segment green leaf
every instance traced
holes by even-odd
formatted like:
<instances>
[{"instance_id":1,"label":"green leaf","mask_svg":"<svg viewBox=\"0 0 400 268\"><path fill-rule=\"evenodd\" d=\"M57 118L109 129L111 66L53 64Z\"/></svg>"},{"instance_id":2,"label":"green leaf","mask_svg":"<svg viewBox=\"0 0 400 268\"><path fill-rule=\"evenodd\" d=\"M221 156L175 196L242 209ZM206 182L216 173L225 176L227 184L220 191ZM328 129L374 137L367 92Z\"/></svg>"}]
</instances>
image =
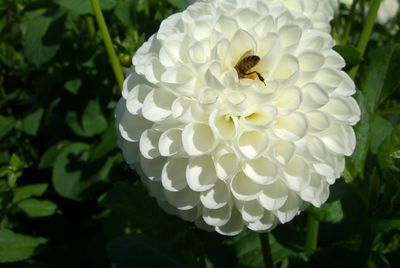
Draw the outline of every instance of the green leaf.
<instances>
[{"instance_id":1,"label":"green leaf","mask_svg":"<svg viewBox=\"0 0 400 268\"><path fill-rule=\"evenodd\" d=\"M48 14L47 16L45 15L38 16L26 22L26 34L24 37L24 47L26 58L32 63L37 66L39 66L45 63L54 57L59 49L61 43L65 20L65 16L61 15Z\"/></svg>"},{"instance_id":2,"label":"green leaf","mask_svg":"<svg viewBox=\"0 0 400 268\"><path fill-rule=\"evenodd\" d=\"M168 0L169 4L170 3L177 8L181 10L188 6L189 2L189 0Z\"/></svg>"},{"instance_id":3,"label":"green leaf","mask_svg":"<svg viewBox=\"0 0 400 268\"><path fill-rule=\"evenodd\" d=\"M396 171L400 171L400 167L397 159L392 156L396 153L396 152L400 150L400 125L393 129L393 130L389 136L385 139L381 146L379 151L378 152L378 157L379 163L381 168L386 169L391 169Z\"/></svg>"},{"instance_id":4,"label":"green leaf","mask_svg":"<svg viewBox=\"0 0 400 268\"><path fill-rule=\"evenodd\" d=\"M118 267L186 267L179 262L183 259L183 256L179 256L178 252L160 241L147 238L141 235L134 235L130 236L125 236L115 239L108 244L107 249L108 255L112 262Z\"/></svg>"},{"instance_id":5,"label":"green leaf","mask_svg":"<svg viewBox=\"0 0 400 268\"><path fill-rule=\"evenodd\" d=\"M73 80L69 80L64 83L64 88L71 93L75 95L77 94L81 86L81 79L71 79Z\"/></svg>"},{"instance_id":6,"label":"green leaf","mask_svg":"<svg viewBox=\"0 0 400 268\"><path fill-rule=\"evenodd\" d=\"M235 247L240 266L247 267L264 267L264 263L262 253L262 249L259 234L254 232L244 232L234 238L233 246ZM270 232L269 235L269 240L271 251L272 257L275 263L283 260L290 256L296 255L296 253L280 244Z\"/></svg>"},{"instance_id":7,"label":"green leaf","mask_svg":"<svg viewBox=\"0 0 400 268\"><path fill-rule=\"evenodd\" d=\"M54 164L52 172L52 182L55 189L61 196L75 200L80 200L82 196L81 195L86 188L90 185L90 180L83 180L82 176L84 168L87 164L87 160L89 159L89 155L88 151L89 147L87 144L79 143L72 143L64 147L64 148L57 157Z\"/></svg>"},{"instance_id":8,"label":"green leaf","mask_svg":"<svg viewBox=\"0 0 400 268\"><path fill-rule=\"evenodd\" d=\"M368 153L369 147L370 116L366 109L366 104L364 96L360 91L357 91L356 98L361 110L361 118L360 122L356 125L355 129L356 139L357 141L355 150L352 156L348 158L350 160L347 163L349 171L353 178L361 174L362 176L364 171L365 161Z\"/></svg>"},{"instance_id":9,"label":"green leaf","mask_svg":"<svg viewBox=\"0 0 400 268\"><path fill-rule=\"evenodd\" d=\"M346 68L349 69L359 64L361 61L362 60L360 52L358 51L356 47L352 46L336 45L333 49L341 55L344 59L346 63Z\"/></svg>"},{"instance_id":10,"label":"green leaf","mask_svg":"<svg viewBox=\"0 0 400 268\"><path fill-rule=\"evenodd\" d=\"M99 159L105 156L116 148L116 140L117 140L116 136L116 132L114 124L110 124L107 130L103 133L99 142L92 147L91 154L91 160L94 161Z\"/></svg>"},{"instance_id":11,"label":"green leaf","mask_svg":"<svg viewBox=\"0 0 400 268\"><path fill-rule=\"evenodd\" d=\"M382 100L382 91L387 98L391 93L399 84L398 74L400 57L400 45L392 45L394 44L376 49L368 53L366 66L362 73L360 84L365 96L367 109L370 113L374 112Z\"/></svg>"},{"instance_id":12,"label":"green leaf","mask_svg":"<svg viewBox=\"0 0 400 268\"><path fill-rule=\"evenodd\" d=\"M18 203L18 207L28 215L28 216L33 217L42 217L49 216L55 214L58 205L51 201L47 200L41 200L33 198L29 198L31 199L26 199Z\"/></svg>"},{"instance_id":13,"label":"green leaf","mask_svg":"<svg viewBox=\"0 0 400 268\"><path fill-rule=\"evenodd\" d=\"M14 127L15 123L15 119L12 117L7 117L0 115L0 139L1 139L9 133Z\"/></svg>"},{"instance_id":14,"label":"green leaf","mask_svg":"<svg viewBox=\"0 0 400 268\"><path fill-rule=\"evenodd\" d=\"M70 144L70 142L68 141L60 141L60 142L52 146L44 153L40 159L40 161L38 167L40 169L53 167L55 160L56 159L58 155L64 147Z\"/></svg>"},{"instance_id":15,"label":"green leaf","mask_svg":"<svg viewBox=\"0 0 400 268\"><path fill-rule=\"evenodd\" d=\"M100 105L98 100L97 99L95 100L91 100L88 104L84 112L82 119L82 125L85 132L88 136L91 136L102 133L107 127L107 121L103 115L101 111Z\"/></svg>"},{"instance_id":16,"label":"green leaf","mask_svg":"<svg viewBox=\"0 0 400 268\"><path fill-rule=\"evenodd\" d=\"M69 11L75 13L79 15L87 14L91 14L93 13L90 1L74 0L56 0L55 2ZM99 3L102 9L105 10L109 10L113 8L115 6L116 2L115 0L100 0Z\"/></svg>"},{"instance_id":17,"label":"green leaf","mask_svg":"<svg viewBox=\"0 0 400 268\"><path fill-rule=\"evenodd\" d=\"M342 206L340 201L335 201L330 203L326 203L319 208L314 207L310 206L308 210L318 221L332 223L337 223L342 221L344 217Z\"/></svg>"},{"instance_id":18,"label":"green leaf","mask_svg":"<svg viewBox=\"0 0 400 268\"><path fill-rule=\"evenodd\" d=\"M31 135L36 136L38 130L40 126L40 123L44 113L44 111L43 107L40 107L35 110L27 114L23 119L18 121L16 125L16 128L26 133Z\"/></svg>"},{"instance_id":19,"label":"green leaf","mask_svg":"<svg viewBox=\"0 0 400 268\"><path fill-rule=\"evenodd\" d=\"M13 198L12 203L17 203L25 199L29 198L33 196L38 197L42 196L47 189L49 184L45 183L41 183L39 184L34 184L23 186L17 187L13 189Z\"/></svg>"},{"instance_id":20,"label":"green leaf","mask_svg":"<svg viewBox=\"0 0 400 268\"><path fill-rule=\"evenodd\" d=\"M0 229L0 263L15 262L25 260L31 257L36 253L39 246L46 243L46 239L38 237L34 237L26 235L14 233L12 231L5 229Z\"/></svg>"},{"instance_id":21,"label":"green leaf","mask_svg":"<svg viewBox=\"0 0 400 268\"><path fill-rule=\"evenodd\" d=\"M83 113L82 120L82 124L80 124L78 116L76 112L69 112L67 115L66 122L77 135L85 137L90 137L95 135L100 134L107 128L107 121L101 111L100 105L98 99L94 100L90 100Z\"/></svg>"},{"instance_id":22,"label":"green leaf","mask_svg":"<svg viewBox=\"0 0 400 268\"><path fill-rule=\"evenodd\" d=\"M376 154L380 146L385 139L392 131L394 127L393 127L392 123L378 115L374 115L371 119L370 124L370 137L371 145L370 143L371 152L375 154Z\"/></svg>"}]
</instances>

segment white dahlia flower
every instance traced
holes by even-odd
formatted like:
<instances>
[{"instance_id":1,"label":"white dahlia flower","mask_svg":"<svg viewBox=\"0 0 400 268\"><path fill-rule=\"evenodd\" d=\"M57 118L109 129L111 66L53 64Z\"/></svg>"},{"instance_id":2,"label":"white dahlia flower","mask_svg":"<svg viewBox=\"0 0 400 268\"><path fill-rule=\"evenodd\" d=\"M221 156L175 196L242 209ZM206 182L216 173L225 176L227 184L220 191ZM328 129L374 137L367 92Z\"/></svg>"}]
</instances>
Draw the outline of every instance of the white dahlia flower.
<instances>
[{"instance_id":1,"label":"white dahlia flower","mask_svg":"<svg viewBox=\"0 0 400 268\"><path fill-rule=\"evenodd\" d=\"M173 15L163 21L158 32L142 45L133 58L133 66L124 83L123 95L118 105L116 115L120 146L126 161L140 173L144 183L163 209L186 220L195 222L199 227L213 230L226 235L234 235L246 228L257 231L268 231L278 223L288 222L309 203L318 207L328 199L329 187L343 172L346 156L352 154L356 142L352 127L360 119L360 110L352 96L355 92L355 84L342 69L346 63L332 48L335 42L330 35L315 28L308 18L291 12L279 2L231 0L217 0L212 2L196 2L184 11Z\"/></svg>"},{"instance_id":2,"label":"white dahlia flower","mask_svg":"<svg viewBox=\"0 0 400 268\"><path fill-rule=\"evenodd\" d=\"M321 30L325 32L330 32L331 28L330 23L334 16L334 12L337 5L337 0L264 0L265 3L269 4L278 2L284 5L295 17L299 16L301 17L305 16L309 18L312 23L314 28ZM198 0L196 1L210 2L215 0ZM197 2L192 0L192 3Z\"/></svg>"}]
</instances>

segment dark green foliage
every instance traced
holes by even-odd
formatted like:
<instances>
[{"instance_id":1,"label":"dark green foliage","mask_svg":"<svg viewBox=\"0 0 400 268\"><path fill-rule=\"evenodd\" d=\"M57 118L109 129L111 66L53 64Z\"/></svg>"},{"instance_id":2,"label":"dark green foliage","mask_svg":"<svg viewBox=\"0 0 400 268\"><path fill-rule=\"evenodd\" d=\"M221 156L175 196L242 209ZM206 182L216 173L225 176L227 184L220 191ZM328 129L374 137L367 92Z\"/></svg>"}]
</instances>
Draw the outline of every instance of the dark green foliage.
<instances>
[{"instance_id":1,"label":"dark green foliage","mask_svg":"<svg viewBox=\"0 0 400 268\"><path fill-rule=\"evenodd\" d=\"M166 214L158 206L156 200L149 196L136 173L127 167L116 144L114 110L120 95L100 34L96 25L89 0L2 0L0 7L0 265L6 267L195 267L260 267L264 265L260 237L255 232L245 232L236 237L224 237L199 230L192 224ZM332 186L329 201L320 208L310 207L290 223L278 226L269 236L274 262L284 267L360 267L363 263L373 267L400 267L400 78L400 32L392 33L380 24L376 27L365 56L361 57L355 47L365 19L362 12L357 11L351 19L345 9L334 22L334 34L339 43L334 49L346 59L346 71L357 64L361 66L356 82L358 89L356 97L362 112L362 121L356 126L357 146L354 155L348 158L345 175ZM140 45L156 31L162 19L188 5L188 0L100 0L101 5L119 58L123 66L130 67L132 56ZM316 252L308 257L304 253L306 218L308 212L320 221L319 243ZM341 40L350 19L353 23L348 40ZM358 1L364 5L368 1Z\"/></svg>"}]
</instances>

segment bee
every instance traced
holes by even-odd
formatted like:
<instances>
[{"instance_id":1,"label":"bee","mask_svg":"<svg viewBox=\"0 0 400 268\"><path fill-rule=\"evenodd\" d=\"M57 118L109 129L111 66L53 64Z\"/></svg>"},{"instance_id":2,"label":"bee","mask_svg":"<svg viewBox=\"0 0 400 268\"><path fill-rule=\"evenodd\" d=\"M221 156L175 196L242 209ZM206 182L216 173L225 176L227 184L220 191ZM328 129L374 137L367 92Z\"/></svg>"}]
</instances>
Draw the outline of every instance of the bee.
<instances>
[{"instance_id":1,"label":"bee","mask_svg":"<svg viewBox=\"0 0 400 268\"><path fill-rule=\"evenodd\" d=\"M255 55L250 55L242 58L234 67L238 74L239 79L245 78L250 75L255 74L257 75L258 79L264 83L264 85L266 85L264 79L260 73L256 71L249 72L250 68L251 69L259 63L260 59L261 58Z\"/></svg>"}]
</instances>

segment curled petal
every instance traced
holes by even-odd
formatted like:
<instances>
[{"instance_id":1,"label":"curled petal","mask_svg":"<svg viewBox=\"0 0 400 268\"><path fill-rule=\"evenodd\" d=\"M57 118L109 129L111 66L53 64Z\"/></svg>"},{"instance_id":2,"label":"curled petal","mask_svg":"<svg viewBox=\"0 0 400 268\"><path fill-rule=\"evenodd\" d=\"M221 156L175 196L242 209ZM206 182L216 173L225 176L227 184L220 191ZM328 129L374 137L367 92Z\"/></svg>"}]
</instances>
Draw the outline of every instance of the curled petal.
<instances>
[{"instance_id":1,"label":"curled petal","mask_svg":"<svg viewBox=\"0 0 400 268\"><path fill-rule=\"evenodd\" d=\"M325 113L318 111L314 111L306 114L307 120L309 124L309 130L313 132L320 132L324 130L329 128L331 123L328 117Z\"/></svg>"},{"instance_id":2,"label":"curled petal","mask_svg":"<svg viewBox=\"0 0 400 268\"><path fill-rule=\"evenodd\" d=\"M125 111L119 120L119 124L118 127L121 137L128 141L133 142L138 142L142 134L146 129L150 128L153 123L153 122L147 120L141 116L137 115L133 115L131 114L127 111Z\"/></svg>"},{"instance_id":3,"label":"curled petal","mask_svg":"<svg viewBox=\"0 0 400 268\"><path fill-rule=\"evenodd\" d=\"M359 107L354 99L350 97L346 98L331 98L325 106L321 108L321 112L322 111L334 118L338 120L346 123L350 125L356 124L360 119L360 115L361 113Z\"/></svg>"},{"instance_id":4,"label":"curled petal","mask_svg":"<svg viewBox=\"0 0 400 268\"><path fill-rule=\"evenodd\" d=\"M297 46L302 35L302 30L299 26L295 25L287 25L280 28L279 33L280 38L282 43L282 46L285 47Z\"/></svg>"},{"instance_id":5,"label":"curled petal","mask_svg":"<svg viewBox=\"0 0 400 268\"><path fill-rule=\"evenodd\" d=\"M280 178L273 183L269 185L264 186L261 191L258 199L261 205L267 210L272 211L281 208L285 203L288 197L288 195L289 191L287 187Z\"/></svg>"},{"instance_id":6,"label":"curled petal","mask_svg":"<svg viewBox=\"0 0 400 268\"><path fill-rule=\"evenodd\" d=\"M275 211L277 217L281 223L285 223L290 221L300 212L300 208L302 204L302 202L300 198L294 193L293 192L289 192L288 198L285 203L282 207Z\"/></svg>"},{"instance_id":7,"label":"curled petal","mask_svg":"<svg viewBox=\"0 0 400 268\"><path fill-rule=\"evenodd\" d=\"M192 190L197 192L206 191L212 188L217 181L218 180L213 160L210 156L202 156L198 157L191 157L189 161L189 165L187 167L186 172L187 182L189 186Z\"/></svg>"},{"instance_id":8,"label":"curled petal","mask_svg":"<svg viewBox=\"0 0 400 268\"><path fill-rule=\"evenodd\" d=\"M319 70L323 65L325 61L325 57L319 53L311 50L309 50L299 55L299 66L301 71L308 72L313 72Z\"/></svg>"},{"instance_id":9,"label":"curled petal","mask_svg":"<svg viewBox=\"0 0 400 268\"><path fill-rule=\"evenodd\" d=\"M238 200L245 201L253 200L257 198L261 190L261 186L258 184L254 182L244 174L245 173L239 172L231 181L230 187L232 192L232 193Z\"/></svg>"},{"instance_id":10,"label":"curled petal","mask_svg":"<svg viewBox=\"0 0 400 268\"><path fill-rule=\"evenodd\" d=\"M203 214L203 219L207 224L218 227L223 225L227 223L229 220L231 216L231 207L228 205L223 206L223 207L215 209L211 209L204 207L202 212Z\"/></svg>"},{"instance_id":11,"label":"curled petal","mask_svg":"<svg viewBox=\"0 0 400 268\"><path fill-rule=\"evenodd\" d=\"M283 173L284 171L284 175L285 181L289 188L293 190L294 191L300 191L305 188L308 184L310 179L309 169L309 165L308 164L303 158L296 156L291 159L291 160L285 167Z\"/></svg>"},{"instance_id":12,"label":"curled petal","mask_svg":"<svg viewBox=\"0 0 400 268\"><path fill-rule=\"evenodd\" d=\"M238 138L237 144L238 148L238 149L243 156L248 159L254 159L258 157L264 153L267 149L269 144L268 137L266 134L260 131L246 131L248 132L243 132Z\"/></svg>"},{"instance_id":13,"label":"curled petal","mask_svg":"<svg viewBox=\"0 0 400 268\"><path fill-rule=\"evenodd\" d=\"M277 112L276 108L272 106L266 106L252 113L251 114L241 118L242 123L247 126L251 128L256 128L260 129L264 128L268 126L272 123L276 116Z\"/></svg>"},{"instance_id":14,"label":"curled petal","mask_svg":"<svg viewBox=\"0 0 400 268\"><path fill-rule=\"evenodd\" d=\"M318 204L319 206L318 202L314 202L319 200L319 196L320 196L324 188L324 184L326 184L326 182L324 182L323 177L315 173L311 175L311 177L309 185L300 192L300 196L304 201Z\"/></svg>"},{"instance_id":15,"label":"curled petal","mask_svg":"<svg viewBox=\"0 0 400 268\"><path fill-rule=\"evenodd\" d=\"M302 87L303 96L302 107L306 110L315 110L325 105L329 101L329 97L326 91L323 90L318 84L314 83L310 83Z\"/></svg>"},{"instance_id":16,"label":"curled petal","mask_svg":"<svg viewBox=\"0 0 400 268\"><path fill-rule=\"evenodd\" d=\"M202 201L203 206L209 209L217 209L222 207L226 205L227 204L230 197L230 193L229 186L223 181L219 180L215 183L214 187L207 191L201 193L200 197L201 203Z\"/></svg>"},{"instance_id":17,"label":"curled petal","mask_svg":"<svg viewBox=\"0 0 400 268\"><path fill-rule=\"evenodd\" d=\"M252 200L250 201L242 202L238 201L237 204L238 209L241 213L244 221L249 222L253 222L261 219L264 213L264 209L257 200Z\"/></svg>"},{"instance_id":18,"label":"curled petal","mask_svg":"<svg viewBox=\"0 0 400 268\"><path fill-rule=\"evenodd\" d=\"M216 169L217 177L222 180L226 180L230 178L234 175L236 174L236 169L237 171L239 163L239 159L238 157L232 150L223 148L224 149L217 150L216 154L214 156L214 161Z\"/></svg>"},{"instance_id":19,"label":"curled petal","mask_svg":"<svg viewBox=\"0 0 400 268\"><path fill-rule=\"evenodd\" d=\"M153 181L160 181L161 179L161 174L164 166L167 160L168 159L164 157L160 157L153 159L150 160L143 157L141 157L141 162L140 160L141 168L144 173L148 178L149 179Z\"/></svg>"},{"instance_id":20,"label":"curled petal","mask_svg":"<svg viewBox=\"0 0 400 268\"><path fill-rule=\"evenodd\" d=\"M214 229L219 233L225 235L233 236L238 234L243 230L245 226L243 222L242 218L240 214L236 209L232 209L231 216L229 220L226 224L221 226L218 226Z\"/></svg>"},{"instance_id":21,"label":"curled petal","mask_svg":"<svg viewBox=\"0 0 400 268\"><path fill-rule=\"evenodd\" d=\"M231 41L229 50L230 58L229 56L231 66L235 66L239 61L243 54L248 51L257 51L256 47L256 42L252 36L247 32L243 30L238 30L232 38Z\"/></svg>"},{"instance_id":22,"label":"curled petal","mask_svg":"<svg viewBox=\"0 0 400 268\"><path fill-rule=\"evenodd\" d=\"M158 149L158 142L160 138L161 133L160 132L153 129L147 129L147 130L143 132L141 136L139 146L140 144L140 151L142 155L146 158L150 159L154 159L160 155L160 153Z\"/></svg>"},{"instance_id":23,"label":"curled petal","mask_svg":"<svg viewBox=\"0 0 400 268\"><path fill-rule=\"evenodd\" d=\"M282 114L286 114L291 113L291 112L296 110L299 106L302 101L302 93L299 89L295 87L291 87L291 88L285 90L277 96L277 100L276 104L278 108L279 113Z\"/></svg>"},{"instance_id":24,"label":"curled petal","mask_svg":"<svg viewBox=\"0 0 400 268\"><path fill-rule=\"evenodd\" d=\"M165 189L164 192L166 198L169 203L177 208L181 210L188 210L194 208L199 202L199 193L193 191L188 187L187 187L182 190L177 192L172 192Z\"/></svg>"},{"instance_id":25,"label":"curled petal","mask_svg":"<svg viewBox=\"0 0 400 268\"><path fill-rule=\"evenodd\" d=\"M210 126L218 138L222 139L223 140L230 140L234 138L235 138L236 134L237 134L238 122L237 118L228 115L220 114L219 115L218 110L215 110L210 116L209 122Z\"/></svg>"},{"instance_id":26,"label":"curled petal","mask_svg":"<svg viewBox=\"0 0 400 268\"><path fill-rule=\"evenodd\" d=\"M208 153L212 151L217 145L217 141L211 129L208 125L204 124L199 124L191 123L186 126L183 130L182 135L182 142L184 150L190 155L194 156L203 155Z\"/></svg>"},{"instance_id":27,"label":"curled petal","mask_svg":"<svg viewBox=\"0 0 400 268\"><path fill-rule=\"evenodd\" d=\"M277 179L278 169L276 165L272 161L265 157L262 157L257 159L251 160L245 162L243 168L243 172L251 179L255 182L261 184L266 185L270 184L276 180Z\"/></svg>"},{"instance_id":28,"label":"curled petal","mask_svg":"<svg viewBox=\"0 0 400 268\"><path fill-rule=\"evenodd\" d=\"M274 158L281 164L285 164L289 162L293 155L295 150L295 146L293 143L289 141L279 140L273 146L272 150Z\"/></svg>"},{"instance_id":29,"label":"curled petal","mask_svg":"<svg viewBox=\"0 0 400 268\"><path fill-rule=\"evenodd\" d=\"M195 206L194 208L187 210L179 210L178 213L180 217L184 220L191 222L194 222L200 216L202 212L200 207L199 206Z\"/></svg>"},{"instance_id":30,"label":"curled petal","mask_svg":"<svg viewBox=\"0 0 400 268\"><path fill-rule=\"evenodd\" d=\"M126 106L128 111L132 114L139 114L143 105L143 103L147 95L152 91L151 87L145 84L140 84L136 86L128 93Z\"/></svg>"},{"instance_id":31,"label":"curled petal","mask_svg":"<svg viewBox=\"0 0 400 268\"><path fill-rule=\"evenodd\" d=\"M171 192L175 192L183 190L187 185L186 174L186 170L188 163L188 159L184 158L175 158L170 160L164 165L161 176L161 182L164 188Z\"/></svg>"},{"instance_id":32,"label":"curled petal","mask_svg":"<svg viewBox=\"0 0 400 268\"><path fill-rule=\"evenodd\" d=\"M182 151L182 130L178 128L171 128L166 131L160 135L159 139L158 146L159 151L162 156L172 156Z\"/></svg>"},{"instance_id":33,"label":"curled petal","mask_svg":"<svg viewBox=\"0 0 400 268\"><path fill-rule=\"evenodd\" d=\"M274 133L280 138L284 140L294 141L300 139L306 135L308 127L308 123L304 115L299 113L293 113L288 115L279 117L277 119L274 128Z\"/></svg>"},{"instance_id":34,"label":"curled petal","mask_svg":"<svg viewBox=\"0 0 400 268\"><path fill-rule=\"evenodd\" d=\"M142 113L144 118L148 119L150 121L157 122L163 120L171 114L171 107L173 102L176 98L176 96L169 92L165 90L159 89L153 89L146 97L143 104L142 109Z\"/></svg>"},{"instance_id":35,"label":"curled petal","mask_svg":"<svg viewBox=\"0 0 400 268\"><path fill-rule=\"evenodd\" d=\"M277 223L276 218L273 214L273 213L268 212L264 212L264 214L262 218L256 221L249 223L247 227L251 230L256 231L268 231L272 229L276 226Z\"/></svg>"}]
</instances>

